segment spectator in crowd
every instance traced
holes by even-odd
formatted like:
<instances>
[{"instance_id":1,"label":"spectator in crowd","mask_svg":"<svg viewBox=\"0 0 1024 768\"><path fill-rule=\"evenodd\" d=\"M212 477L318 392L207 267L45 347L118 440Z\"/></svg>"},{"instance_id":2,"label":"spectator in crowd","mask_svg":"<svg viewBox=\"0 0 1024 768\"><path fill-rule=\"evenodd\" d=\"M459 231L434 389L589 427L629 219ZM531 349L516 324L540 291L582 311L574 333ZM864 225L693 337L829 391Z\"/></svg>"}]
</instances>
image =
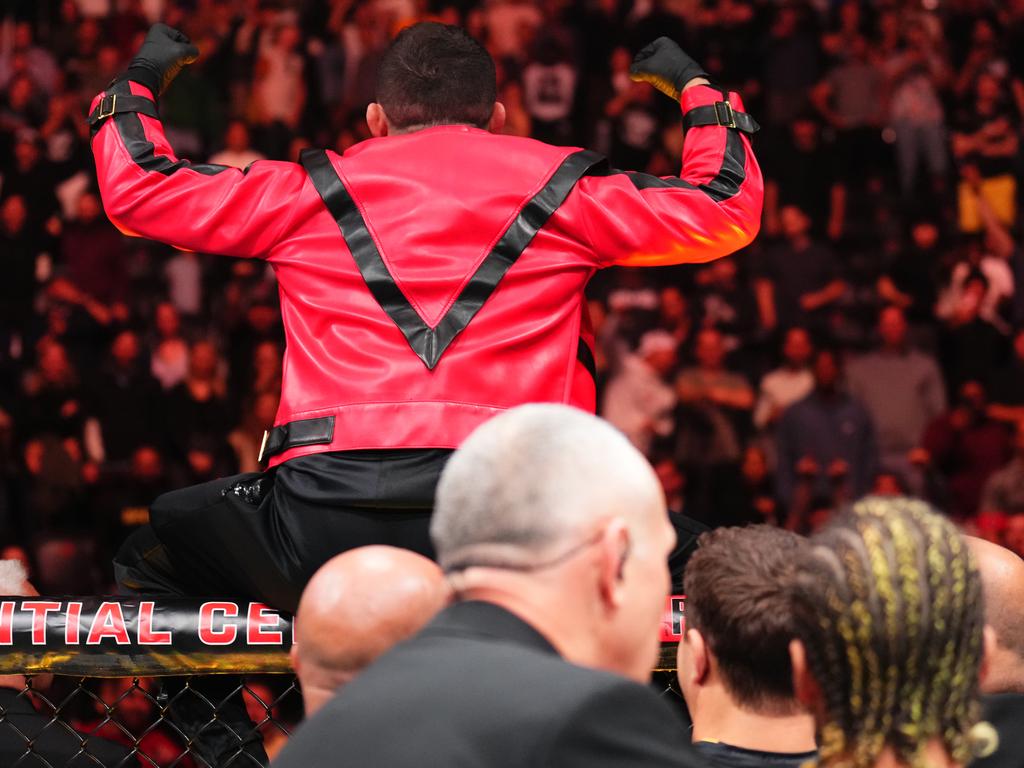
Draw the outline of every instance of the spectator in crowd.
<instances>
[{"instance_id":1,"label":"spectator in crowd","mask_svg":"<svg viewBox=\"0 0 1024 768\"><path fill-rule=\"evenodd\" d=\"M224 139L224 148L210 157L210 163L230 166L243 169L253 162L266 159L264 155L251 148L249 130L246 122L237 118L229 122Z\"/></svg>"},{"instance_id":2,"label":"spectator in crowd","mask_svg":"<svg viewBox=\"0 0 1024 768\"><path fill-rule=\"evenodd\" d=\"M903 310L913 333L912 338L922 339L931 346L935 345L934 315L941 262L939 226L932 220L927 218L917 218L909 227L910 243L886 264L876 282L876 288L879 298L884 302Z\"/></svg>"},{"instance_id":3,"label":"spectator in crowd","mask_svg":"<svg viewBox=\"0 0 1024 768\"><path fill-rule=\"evenodd\" d=\"M66 271L66 277L81 291L97 301L106 305L125 302L128 298L129 290L128 276L123 267L127 259L128 248L125 240L109 221L103 211L97 192L87 191L78 198L76 219L65 227L61 239L61 261Z\"/></svg>"},{"instance_id":4,"label":"spectator in crowd","mask_svg":"<svg viewBox=\"0 0 1024 768\"><path fill-rule=\"evenodd\" d=\"M780 211L780 227L784 242L765 250L755 283L755 288L762 326L769 330L804 325L813 332L824 333L830 329L829 312L846 291L846 285L841 275L839 262L831 248L813 240L810 229L811 221L805 212L793 205L788 205Z\"/></svg>"},{"instance_id":5,"label":"spectator in crowd","mask_svg":"<svg viewBox=\"0 0 1024 768\"><path fill-rule=\"evenodd\" d=\"M1024 602L1024 559L999 545L978 538L968 537L968 541L982 580L987 631L991 633L985 648L986 674L981 685L985 721L994 726L998 734L998 745L994 754L976 760L971 764L977 768L1015 768L1021 764L1021 756L1024 752L1024 732L1018 727L1024 716L1024 617L1019 608Z\"/></svg>"},{"instance_id":6,"label":"spectator in crowd","mask_svg":"<svg viewBox=\"0 0 1024 768\"><path fill-rule=\"evenodd\" d=\"M5 272L0 291L0 345L0 355L11 354L13 343L20 353L27 330L30 326L36 285L36 261L44 246L41 239L28 228L28 209L24 197L12 193L0 203L0 249L5 255Z\"/></svg>"},{"instance_id":7,"label":"spectator in crowd","mask_svg":"<svg viewBox=\"0 0 1024 768\"><path fill-rule=\"evenodd\" d=\"M743 528L721 528L701 536L700 547L687 565L684 584L686 599L686 630L678 649L678 676L693 723L692 738L697 749L712 765L724 768L748 768L765 765L800 767L816 758L814 719L795 699L789 648L796 633L786 591L796 557L807 541L795 534L762 525Z\"/></svg>"},{"instance_id":8,"label":"spectator in crowd","mask_svg":"<svg viewBox=\"0 0 1024 768\"><path fill-rule=\"evenodd\" d=\"M98 764L127 766L138 765L130 750L105 739L84 733L78 733L65 726L53 727L52 713L39 712L34 707L25 675L0 675L0 709L4 713L0 726L0 762L6 765L44 763L81 768ZM6 596L23 597L37 596L38 592L29 584L27 574L22 564L15 560L0 560L0 593ZM32 689L47 688L46 680L37 676L33 682Z\"/></svg>"},{"instance_id":9,"label":"spectator in crowd","mask_svg":"<svg viewBox=\"0 0 1024 768\"><path fill-rule=\"evenodd\" d=\"M700 764L665 704L644 686L658 649L658 625L670 584L665 560L675 540L657 480L649 465L621 434L596 418L562 405L529 405L510 410L479 427L452 456L441 478L431 530L441 567L448 573L457 597L424 631L379 661L349 685L298 732L278 759L280 768L316 764L343 749L351 762L385 764L398 768L421 765L425 747L434 763L449 764L470 753L477 762L510 766L683 766ZM396 734L395 719L411 727Z\"/></svg>"},{"instance_id":10,"label":"spectator in crowd","mask_svg":"<svg viewBox=\"0 0 1024 768\"><path fill-rule=\"evenodd\" d=\"M754 391L742 375L729 370L725 364L726 352L722 333L712 328L705 328L698 333L695 340L694 355L697 365L685 368L680 372L675 382L676 392L681 408L679 423L679 455L685 464L705 468L737 463L740 459L742 433L737 425L746 418L754 403Z\"/></svg>"},{"instance_id":11,"label":"spectator in crowd","mask_svg":"<svg viewBox=\"0 0 1024 768\"><path fill-rule=\"evenodd\" d=\"M605 390L602 411L604 417L624 433L639 450L648 455L655 439L671 435L675 426L674 411L677 401L676 394L668 380L677 363L677 344L675 338L665 331L655 330L644 333L636 353L625 358L619 371L609 382Z\"/></svg>"},{"instance_id":12,"label":"spectator in crowd","mask_svg":"<svg viewBox=\"0 0 1024 768\"><path fill-rule=\"evenodd\" d=\"M151 373L158 380L165 391L172 389L183 381L188 373L189 357L189 347L182 335L180 314L171 302L161 302L156 307L154 315L154 328L155 332L150 353L151 361Z\"/></svg>"},{"instance_id":13,"label":"spectator in crowd","mask_svg":"<svg viewBox=\"0 0 1024 768\"><path fill-rule=\"evenodd\" d=\"M291 653L292 662L301 685L306 717L310 718L339 690L392 647L419 632L451 599L450 589L440 568L426 557L407 550L384 546L369 546L347 551L333 558L320 568L304 589L296 616L295 640Z\"/></svg>"},{"instance_id":14,"label":"spectator in crowd","mask_svg":"<svg viewBox=\"0 0 1024 768\"><path fill-rule=\"evenodd\" d=\"M834 164L834 158L830 148L823 143L820 124L813 114L806 112L797 116L790 125L788 138L776 155L769 155L766 171L765 192L765 233L773 238L781 234L781 210L789 205L807 213L811 223L811 231L817 236L823 236L832 223L836 190L831 174L821 172Z\"/></svg>"},{"instance_id":15,"label":"spectator in crowd","mask_svg":"<svg viewBox=\"0 0 1024 768\"><path fill-rule=\"evenodd\" d=\"M795 504L809 504L812 498L851 500L863 495L870 487L877 464L876 439L870 416L862 404L841 388L842 371L840 359L831 349L821 349L815 353L813 368L816 388L810 395L789 407L779 423L777 439L777 489L781 500L788 507ZM809 498L797 498L798 491Z\"/></svg>"},{"instance_id":16,"label":"spectator in crowd","mask_svg":"<svg viewBox=\"0 0 1024 768\"><path fill-rule=\"evenodd\" d=\"M1007 361L991 371L990 386L990 400L989 413L995 419L1014 425L1024 420L1024 328L1015 333L1012 344L1012 353Z\"/></svg>"},{"instance_id":17,"label":"spectator in crowd","mask_svg":"<svg viewBox=\"0 0 1024 768\"><path fill-rule=\"evenodd\" d=\"M984 484L979 508L979 512L996 512L1010 515L1024 513L1024 422L1019 422L1016 426L1013 448L1013 455L1008 464L992 474Z\"/></svg>"},{"instance_id":18,"label":"spectator in crowd","mask_svg":"<svg viewBox=\"0 0 1024 768\"><path fill-rule=\"evenodd\" d=\"M125 329L116 335L111 345L108 359L94 375L84 407L89 417L96 420L99 430L98 443L90 452L97 461L108 461L115 465L127 462L137 447L154 439L159 431L159 386L149 373L141 352L138 335L134 331Z\"/></svg>"},{"instance_id":19,"label":"spectator in crowd","mask_svg":"<svg viewBox=\"0 0 1024 768\"><path fill-rule=\"evenodd\" d=\"M921 760L936 765L966 765L972 757L971 732L977 721L977 691L981 674L983 621L981 582L964 539L947 519L923 502L900 498L869 498L855 504L851 513L819 535L797 557L797 576L792 593L797 638L790 647L797 699L815 715L821 765L825 768L842 765L870 766L911 765Z\"/></svg>"},{"instance_id":20,"label":"spectator in crowd","mask_svg":"<svg viewBox=\"0 0 1024 768\"><path fill-rule=\"evenodd\" d=\"M973 97L964 104L957 119L953 135L952 148L954 156L959 161L962 180L959 189L959 226L963 232L979 232L983 224L977 209L977 197L982 197L989 204L999 220L1011 227L1016 221L1016 180L1014 172L1014 159L1018 151L1018 118L1007 92L1005 81L992 71L982 71L974 81Z\"/></svg>"},{"instance_id":21,"label":"spectator in crowd","mask_svg":"<svg viewBox=\"0 0 1024 768\"><path fill-rule=\"evenodd\" d=\"M978 382L970 380L959 389L957 401L951 409L934 420L927 428L922 438L921 449L913 451L912 460L919 465L939 470L945 479L948 490L947 511L958 517L971 517L977 510L982 491L988 478L1007 462L1011 454L1011 439L1006 426L988 417L985 388Z\"/></svg>"},{"instance_id":22,"label":"spectator in crowd","mask_svg":"<svg viewBox=\"0 0 1024 768\"><path fill-rule=\"evenodd\" d=\"M878 333L881 343L878 350L855 358L847 367L848 392L865 405L872 417L878 444L880 466L886 470L900 475L907 481L911 480L910 452L919 445L926 427L946 410L946 396L943 380L936 361L926 354L910 348L907 338L908 326L903 311L896 307L888 307L879 312Z\"/></svg>"},{"instance_id":23,"label":"spectator in crowd","mask_svg":"<svg viewBox=\"0 0 1024 768\"><path fill-rule=\"evenodd\" d=\"M781 349L782 365L766 374L761 379L757 401L753 414L753 425L762 432L772 431L788 407L809 395L814 387L814 375L809 364L815 350L809 333L803 327L793 327L786 332Z\"/></svg>"}]
</instances>

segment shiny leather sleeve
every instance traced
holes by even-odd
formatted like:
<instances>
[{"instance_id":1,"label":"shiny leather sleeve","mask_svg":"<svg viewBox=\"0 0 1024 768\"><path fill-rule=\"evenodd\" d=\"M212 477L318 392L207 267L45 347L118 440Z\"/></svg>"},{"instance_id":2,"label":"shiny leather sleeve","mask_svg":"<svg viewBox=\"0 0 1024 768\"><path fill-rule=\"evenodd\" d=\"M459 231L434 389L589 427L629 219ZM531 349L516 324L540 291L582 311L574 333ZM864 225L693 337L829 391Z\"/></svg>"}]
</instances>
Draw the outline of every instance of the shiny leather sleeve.
<instances>
[{"instance_id":1,"label":"shiny leather sleeve","mask_svg":"<svg viewBox=\"0 0 1024 768\"><path fill-rule=\"evenodd\" d=\"M158 119L134 112L120 112L100 123L91 141L103 205L111 221L124 233L160 241L181 249L243 257L264 257L289 231L301 211L300 194L308 178L299 164L261 160L242 170L226 166L194 163L176 158ZM137 83L121 81L94 99L91 112L103 96L112 93L152 98L148 90Z\"/></svg>"},{"instance_id":2,"label":"shiny leather sleeve","mask_svg":"<svg viewBox=\"0 0 1024 768\"><path fill-rule=\"evenodd\" d=\"M578 221L590 243L599 266L655 266L709 261L729 254L751 243L759 230L763 201L763 179L747 133L719 125L689 128L684 139L681 176L662 178L647 174L614 170L582 179L565 205L573 208L563 220ZM713 105L724 100L722 92L707 86L697 86L686 91L680 100L683 114L696 107ZM729 97L733 109L743 111L742 102L735 93Z\"/></svg>"}]
</instances>

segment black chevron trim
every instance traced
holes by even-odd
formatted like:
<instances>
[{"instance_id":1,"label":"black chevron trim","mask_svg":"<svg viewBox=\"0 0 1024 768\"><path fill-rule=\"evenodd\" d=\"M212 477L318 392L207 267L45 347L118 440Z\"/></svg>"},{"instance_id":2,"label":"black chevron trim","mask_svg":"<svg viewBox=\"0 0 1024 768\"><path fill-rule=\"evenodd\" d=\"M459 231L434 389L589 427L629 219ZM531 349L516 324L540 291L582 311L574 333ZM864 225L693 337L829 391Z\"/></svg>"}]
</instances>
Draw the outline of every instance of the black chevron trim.
<instances>
[{"instance_id":1,"label":"black chevron trim","mask_svg":"<svg viewBox=\"0 0 1024 768\"><path fill-rule=\"evenodd\" d=\"M497 287L500 281L551 216L565 200L579 179L604 162L602 155L588 151L578 151L568 156L545 184L526 204L473 274L452 305L434 328L427 324L401 291L387 267L358 208L324 150L303 150L301 161L328 210L335 220L370 291L382 308L402 332L411 347L429 369L434 368L449 345L468 325Z\"/></svg>"}]
</instances>

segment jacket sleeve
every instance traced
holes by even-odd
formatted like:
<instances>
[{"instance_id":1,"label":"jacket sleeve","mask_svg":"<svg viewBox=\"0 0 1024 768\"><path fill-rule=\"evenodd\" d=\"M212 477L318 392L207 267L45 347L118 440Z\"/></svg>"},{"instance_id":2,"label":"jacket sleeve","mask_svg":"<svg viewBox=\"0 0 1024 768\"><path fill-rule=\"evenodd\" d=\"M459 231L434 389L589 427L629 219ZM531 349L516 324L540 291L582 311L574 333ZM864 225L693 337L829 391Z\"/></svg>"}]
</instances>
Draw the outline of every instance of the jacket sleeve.
<instances>
[{"instance_id":1,"label":"jacket sleeve","mask_svg":"<svg viewBox=\"0 0 1024 768\"><path fill-rule=\"evenodd\" d=\"M226 166L193 163L175 158L159 119L135 112L120 112L100 123L92 139L99 188L108 218L125 234L149 238L186 250L244 257L266 256L296 220L297 201L308 176L298 164L270 161L254 162L244 171ZM152 99L150 92L138 83L121 81L93 100L91 111L108 95L132 95Z\"/></svg>"},{"instance_id":2,"label":"jacket sleeve","mask_svg":"<svg viewBox=\"0 0 1024 768\"><path fill-rule=\"evenodd\" d=\"M763 201L763 179L748 136L737 129L717 124L689 128L684 138L681 176L661 178L643 173L615 171L583 178L577 186L574 215L578 216L600 266L656 266L709 261L731 253L749 244L759 231ZM723 92L708 86L696 86L684 92L681 99L683 115L696 108L723 102ZM744 109L737 94L730 94L729 103L736 112Z\"/></svg>"}]
</instances>

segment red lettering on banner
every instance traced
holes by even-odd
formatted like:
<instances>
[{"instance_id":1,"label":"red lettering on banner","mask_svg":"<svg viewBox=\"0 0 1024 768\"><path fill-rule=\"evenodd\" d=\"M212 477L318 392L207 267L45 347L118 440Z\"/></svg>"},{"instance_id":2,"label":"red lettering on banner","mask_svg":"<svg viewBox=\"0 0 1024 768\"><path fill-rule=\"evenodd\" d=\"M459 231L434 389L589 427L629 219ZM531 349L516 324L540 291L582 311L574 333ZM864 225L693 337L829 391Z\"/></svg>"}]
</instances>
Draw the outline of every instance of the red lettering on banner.
<instances>
[{"instance_id":1,"label":"red lettering on banner","mask_svg":"<svg viewBox=\"0 0 1024 768\"><path fill-rule=\"evenodd\" d=\"M199 640L207 645L230 645L235 641L237 634L237 627L232 624L225 625L223 629L217 630L213 628L214 616L217 612L223 614L225 618L237 618L239 611L237 604L229 602L208 602L201 605L199 619Z\"/></svg>"},{"instance_id":2,"label":"red lettering on banner","mask_svg":"<svg viewBox=\"0 0 1024 768\"><path fill-rule=\"evenodd\" d=\"M13 623L14 601L3 601L0 605L0 645L13 645Z\"/></svg>"},{"instance_id":3,"label":"red lettering on banner","mask_svg":"<svg viewBox=\"0 0 1024 768\"><path fill-rule=\"evenodd\" d=\"M661 624L660 640L664 643L679 643L685 631L685 596L673 595L668 598Z\"/></svg>"},{"instance_id":4,"label":"red lettering on banner","mask_svg":"<svg viewBox=\"0 0 1024 768\"><path fill-rule=\"evenodd\" d=\"M248 611L247 641L249 645L280 645L283 641L283 633L279 630L267 630L266 627L277 627L280 623L280 616L273 612L266 613L272 609L261 603L250 603Z\"/></svg>"},{"instance_id":5,"label":"red lettering on banner","mask_svg":"<svg viewBox=\"0 0 1024 768\"><path fill-rule=\"evenodd\" d=\"M140 603L138 618L138 643L145 645L170 645L172 641L171 631L157 631L153 629L153 620L155 607L153 601L144 601Z\"/></svg>"},{"instance_id":6,"label":"red lettering on banner","mask_svg":"<svg viewBox=\"0 0 1024 768\"><path fill-rule=\"evenodd\" d=\"M61 606L60 602L52 601L22 601L21 608L32 613L32 645L46 645L46 635L47 615L51 612L59 610Z\"/></svg>"},{"instance_id":7,"label":"red lettering on banner","mask_svg":"<svg viewBox=\"0 0 1024 768\"><path fill-rule=\"evenodd\" d=\"M114 639L118 645L128 645L130 642L121 604L114 602L102 602L96 612L86 641L86 645L98 645L103 638L109 637Z\"/></svg>"},{"instance_id":8,"label":"red lettering on banner","mask_svg":"<svg viewBox=\"0 0 1024 768\"><path fill-rule=\"evenodd\" d=\"M80 619L82 608L82 603L73 601L68 604L65 627L65 642L69 645L76 645L80 643Z\"/></svg>"}]
</instances>

